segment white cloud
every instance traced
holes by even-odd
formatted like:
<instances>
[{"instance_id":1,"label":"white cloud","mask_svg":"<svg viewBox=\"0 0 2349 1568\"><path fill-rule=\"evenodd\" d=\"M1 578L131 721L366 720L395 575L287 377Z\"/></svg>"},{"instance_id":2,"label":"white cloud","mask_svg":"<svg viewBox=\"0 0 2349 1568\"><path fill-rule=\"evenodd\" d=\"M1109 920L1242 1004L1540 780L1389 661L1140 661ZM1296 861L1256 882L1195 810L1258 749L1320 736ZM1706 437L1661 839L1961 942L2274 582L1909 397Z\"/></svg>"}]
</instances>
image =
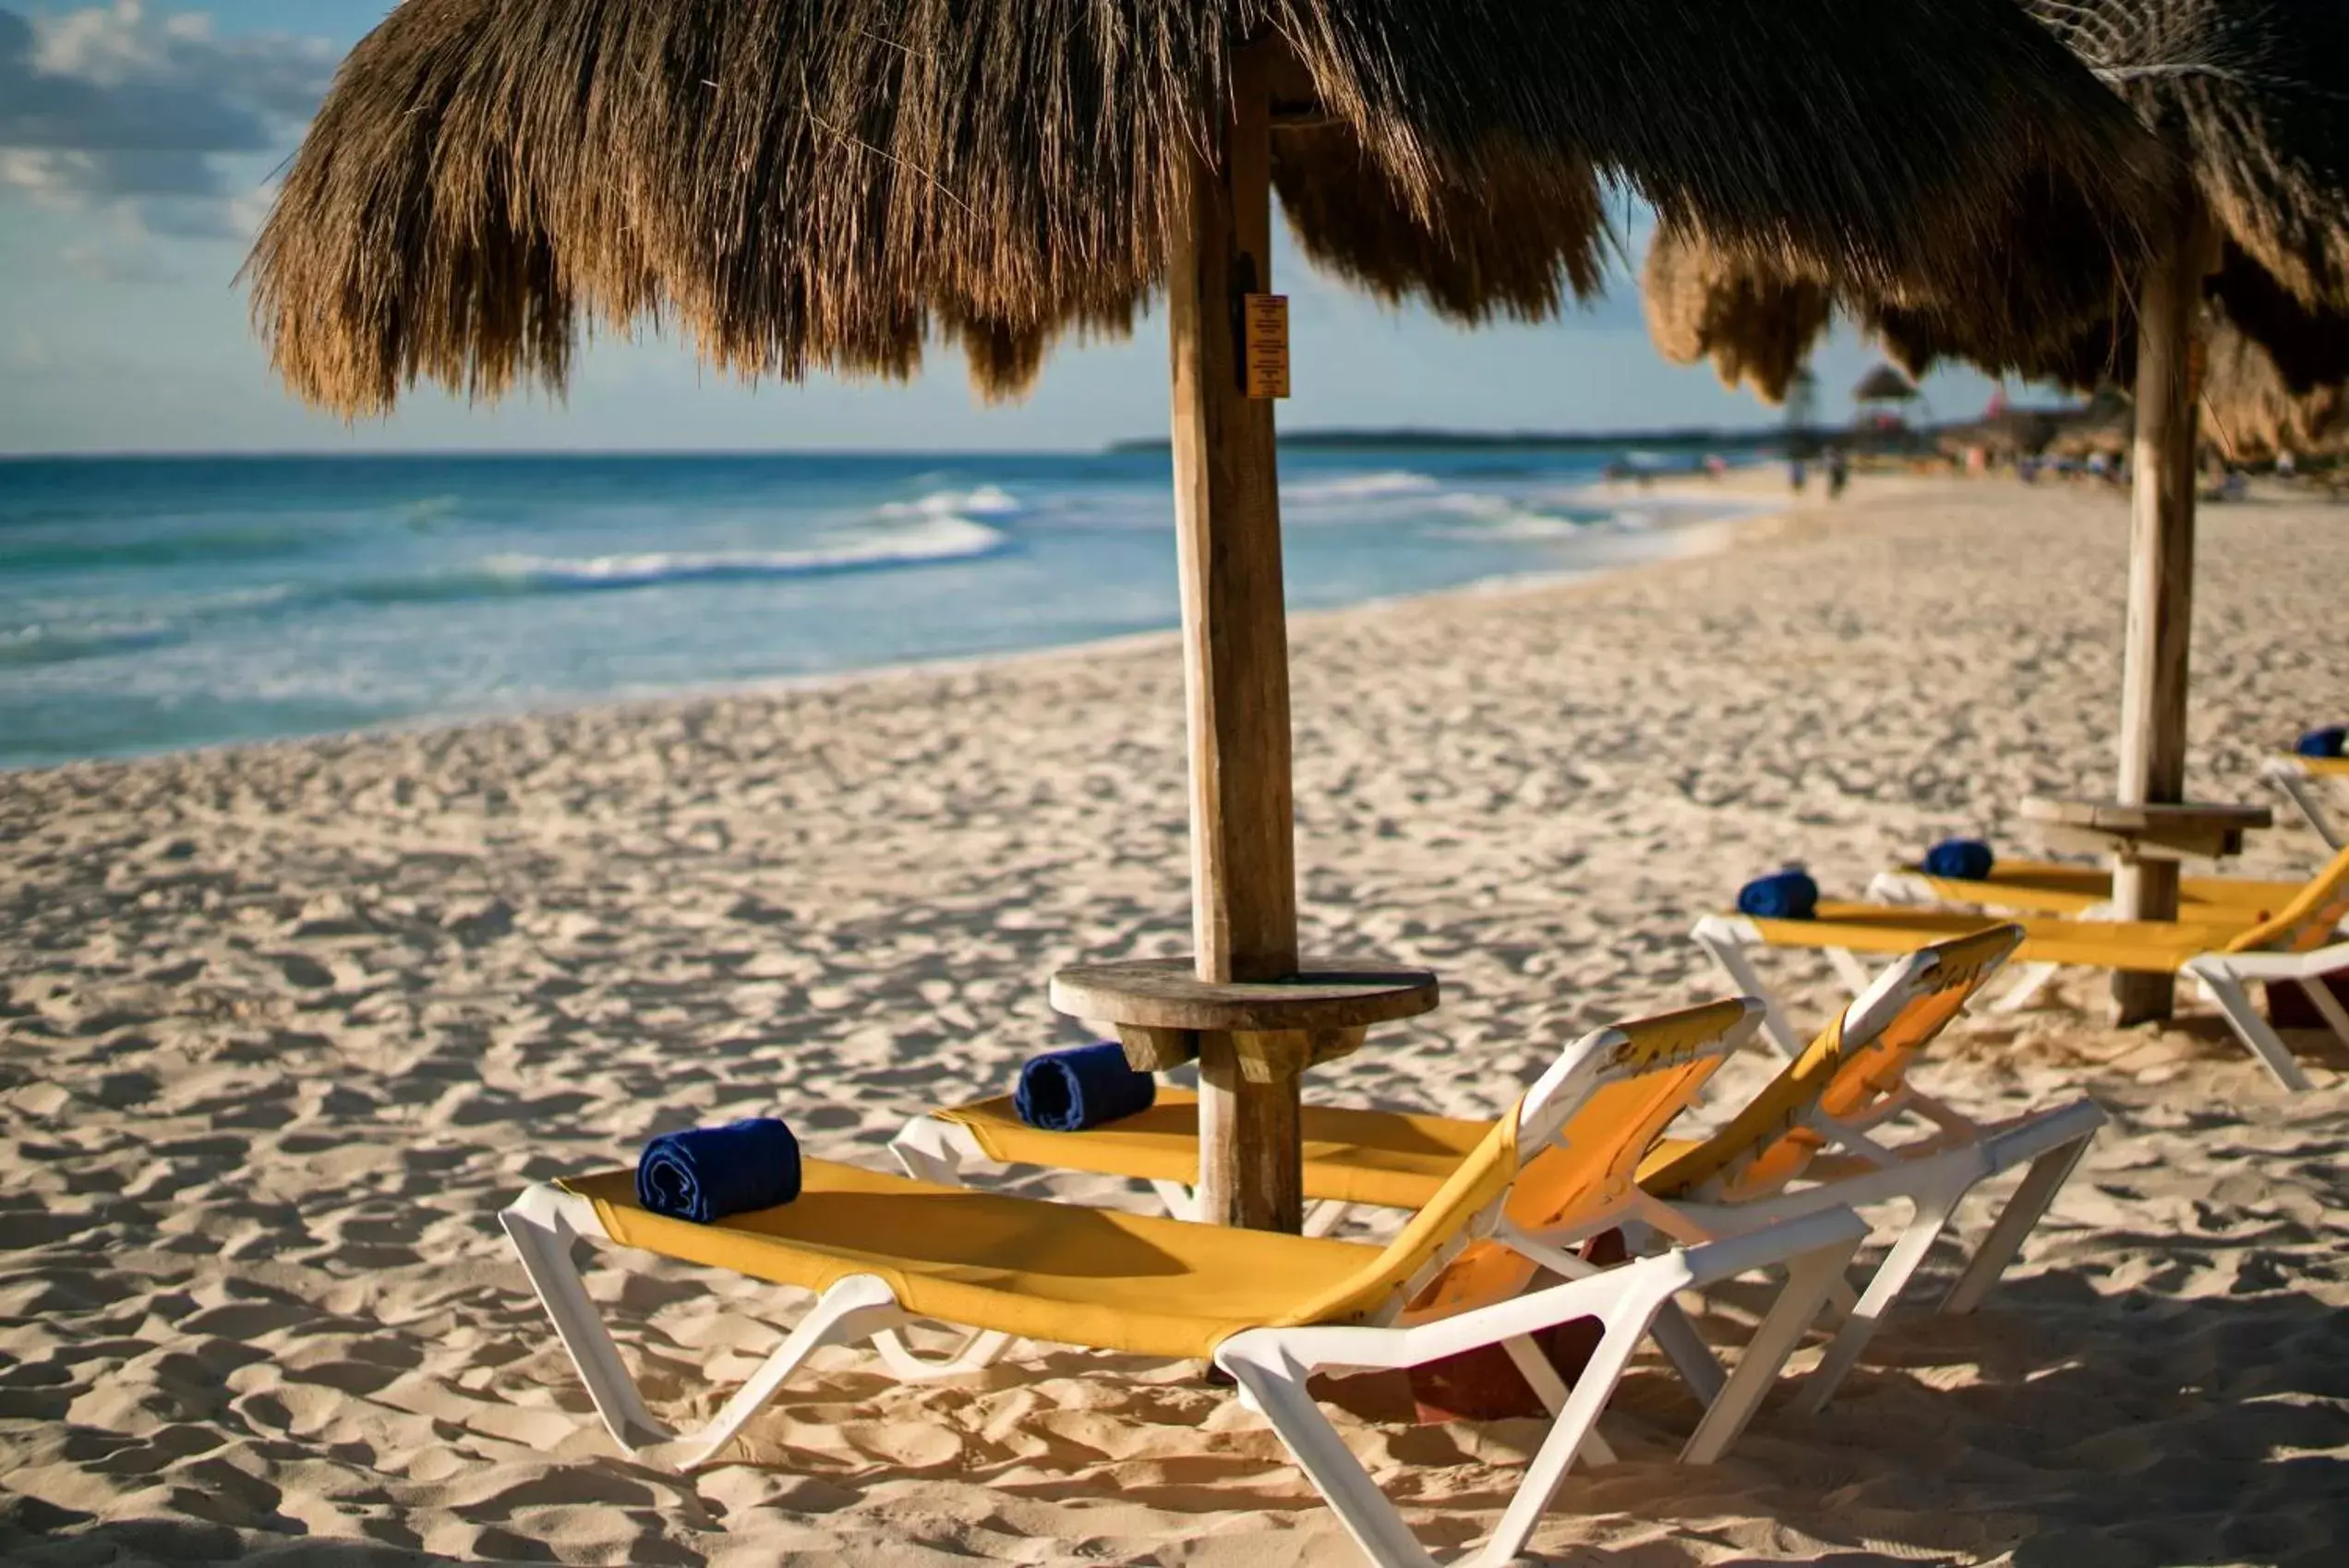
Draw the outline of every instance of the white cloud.
<instances>
[{"instance_id":1,"label":"white cloud","mask_svg":"<svg viewBox=\"0 0 2349 1568\"><path fill-rule=\"evenodd\" d=\"M203 13L152 14L140 0L30 18L0 8L0 196L11 191L52 206L129 214L147 233L181 238L230 239L250 235L267 193L236 187L223 161L278 151L289 145L325 91L341 52L327 41L272 33L222 37Z\"/></svg>"}]
</instances>

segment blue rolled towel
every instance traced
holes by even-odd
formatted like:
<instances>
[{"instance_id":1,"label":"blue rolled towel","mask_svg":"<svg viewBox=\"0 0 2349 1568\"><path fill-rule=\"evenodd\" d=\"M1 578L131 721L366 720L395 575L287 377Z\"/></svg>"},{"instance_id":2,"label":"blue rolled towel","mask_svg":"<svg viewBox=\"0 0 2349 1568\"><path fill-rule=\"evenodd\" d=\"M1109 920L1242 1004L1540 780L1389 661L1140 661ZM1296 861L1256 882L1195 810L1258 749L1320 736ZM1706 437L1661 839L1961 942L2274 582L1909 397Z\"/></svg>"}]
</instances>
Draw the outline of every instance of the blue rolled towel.
<instances>
[{"instance_id":1,"label":"blue rolled towel","mask_svg":"<svg viewBox=\"0 0 2349 1568\"><path fill-rule=\"evenodd\" d=\"M1993 850L1987 843L1979 839L1950 838L1936 844L1928 850L1923 861L1923 868L1928 874L1937 877L1979 882L1988 877L1995 862Z\"/></svg>"},{"instance_id":2,"label":"blue rolled towel","mask_svg":"<svg viewBox=\"0 0 2349 1568\"><path fill-rule=\"evenodd\" d=\"M1079 1131L1146 1111L1155 1103L1156 1080L1152 1075L1132 1069L1120 1043L1104 1042L1042 1054L1023 1065L1014 1094L1014 1110L1023 1123L1041 1129L1060 1132Z\"/></svg>"},{"instance_id":3,"label":"blue rolled towel","mask_svg":"<svg viewBox=\"0 0 2349 1568\"><path fill-rule=\"evenodd\" d=\"M2295 744L2295 751L2300 755L2318 758L2337 758L2343 754L2345 745L2349 745L2349 727L2331 726L2315 730L2304 734Z\"/></svg>"},{"instance_id":4,"label":"blue rolled towel","mask_svg":"<svg viewBox=\"0 0 2349 1568\"><path fill-rule=\"evenodd\" d=\"M800 1196L801 1176L800 1152L794 1135L781 1119L763 1117L663 1135L651 1140L642 1152L635 1176L638 1205L651 1212L706 1225L730 1215L786 1205Z\"/></svg>"},{"instance_id":5,"label":"blue rolled towel","mask_svg":"<svg viewBox=\"0 0 2349 1568\"><path fill-rule=\"evenodd\" d=\"M1736 906L1741 913L1758 918L1802 920L1814 916L1819 895L1816 884L1809 874L1798 868L1790 868L1749 882L1741 889Z\"/></svg>"}]
</instances>

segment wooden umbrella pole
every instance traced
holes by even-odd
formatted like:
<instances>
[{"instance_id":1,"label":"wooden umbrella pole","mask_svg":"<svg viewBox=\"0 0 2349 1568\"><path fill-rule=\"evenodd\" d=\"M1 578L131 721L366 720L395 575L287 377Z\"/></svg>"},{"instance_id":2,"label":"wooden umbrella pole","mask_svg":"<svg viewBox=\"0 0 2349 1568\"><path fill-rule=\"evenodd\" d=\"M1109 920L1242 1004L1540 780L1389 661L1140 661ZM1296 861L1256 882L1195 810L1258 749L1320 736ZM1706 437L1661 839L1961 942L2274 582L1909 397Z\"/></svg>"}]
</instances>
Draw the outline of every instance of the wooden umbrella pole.
<instances>
[{"instance_id":1,"label":"wooden umbrella pole","mask_svg":"<svg viewBox=\"0 0 2349 1568\"><path fill-rule=\"evenodd\" d=\"M1211 983L1284 978L1297 970L1287 657L1272 403L1247 395L1245 296L1271 290L1269 58L1264 45L1247 45L1235 57L1232 112L1218 159L1195 154L1189 175L1189 223L1177 225L1169 273L1174 464L1188 704L1191 838L1198 975ZM1297 1231L1303 1208L1297 1176L1298 1091L1295 1078L1254 1084L1242 1078L1229 1034L1200 1038L1200 1218L1254 1228Z\"/></svg>"},{"instance_id":2,"label":"wooden umbrella pole","mask_svg":"<svg viewBox=\"0 0 2349 1568\"><path fill-rule=\"evenodd\" d=\"M2197 399L2193 358L2208 242L2198 201L2190 198L2170 246L2148 266L2138 301L2139 322L2129 584L2120 736L2118 800L2126 804L2174 803L2184 799L2196 511ZM2179 864L2174 860L2124 859L2115 863L2114 904L2123 920L2173 920L2179 911ZM2115 1020L2126 1025L2171 1017L2175 985L2170 974L2123 973L2112 982Z\"/></svg>"}]
</instances>

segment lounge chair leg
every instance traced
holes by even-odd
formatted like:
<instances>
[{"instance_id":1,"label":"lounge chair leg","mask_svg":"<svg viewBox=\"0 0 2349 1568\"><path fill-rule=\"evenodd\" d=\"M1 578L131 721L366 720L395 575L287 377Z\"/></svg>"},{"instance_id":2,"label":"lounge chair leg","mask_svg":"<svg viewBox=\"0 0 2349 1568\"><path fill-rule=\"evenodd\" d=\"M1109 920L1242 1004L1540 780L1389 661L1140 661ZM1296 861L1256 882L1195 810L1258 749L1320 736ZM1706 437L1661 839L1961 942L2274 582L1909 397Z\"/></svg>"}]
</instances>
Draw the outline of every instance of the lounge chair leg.
<instances>
[{"instance_id":1,"label":"lounge chair leg","mask_svg":"<svg viewBox=\"0 0 2349 1568\"><path fill-rule=\"evenodd\" d=\"M892 1373L908 1381L934 1381L983 1369L999 1358L1013 1336L995 1331L971 1331L953 1352L937 1360L925 1359L911 1349L898 1331L890 1328L874 1334L872 1342L878 1357Z\"/></svg>"},{"instance_id":2,"label":"lounge chair leg","mask_svg":"<svg viewBox=\"0 0 2349 1568\"><path fill-rule=\"evenodd\" d=\"M1800 1055L1806 1043L1789 1021L1774 994L1765 983L1747 957L1743 942L1717 918L1700 920L1693 933L1694 940L1710 955L1738 992L1761 999L1765 1005L1764 1032L1781 1054L1791 1058Z\"/></svg>"},{"instance_id":3,"label":"lounge chair leg","mask_svg":"<svg viewBox=\"0 0 2349 1568\"><path fill-rule=\"evenodd\" d=\"M1717 1462L1747 1425L1800 1341L1816 1321L1829 1292L1845 1282L1845 1272L1856 1244L1813 1251L1789 1260L1788 1279L1774 1306L1741 1356L1736 1369L1720 1391L1682 1451L1683 1461L1702 1465Z\"/></svg>"},{"instance_id":4,"label":"lounge chair leg","mask_svg":"<svg viewBox=\"0 0 2349 1568\"><path fill-rule=\"evenodd\" d=\"M2022 966L2018 972L2015 985L1992 1004L1989 1010L1995 1015L2018 1011L2029 1006L2056 975L2060 966L2049 963L2032 963Z\"/></svg>"},{"instance_id":5,"label":"lounge chair leg","mask_svg":"<svg viewBox=\"0 0 2349 1568\"><path fill-rule=\"evenodd\" d=\"M888 1146L902 1170L910 1177L944 1186L963 1187L962 1167L965 1160L981 1154L963 1128L923 1114L911 1118Z\"/></svg>"},{"instance_id":6,"label":"lounge chair leg","mask_svg":"<svg viewBox=\"0 0 2349 1568\"><path fill-rule=\"evenodd\" d=\"M2047 1152L2033 1161L1995 1223L1941 1303L1940 1311L1950 1314L1971 1313L1998 1281L2084 1154L2090 1140L2084 1137Z\"/></svg>"},{"instance_id":7,"label":"lounge chair leg","mask_svg":"<svg viewBox=\"0 0 2349 1568\"><path fill-rule=\"evenodd\" d=\"M1728 1377L1715 1354L1678 1303L1668 1299L1650 1330L1657 1345L1701 1405L1710 1406L1719 1398Z\"/></svg>"},{"instance_id":8,"label":"lounge chair leg","mask_svg":"<svg viewBox=\"0 0 2349 1568\"><path fill-rule=\"evenodd\" d=\"M1489 1542L1469 1561L1479 1564L1506 1562L1516 1557L1548 1507L1572 1462L1594 1429L1597 1415L1620 1381L1637 1345L1652 1304L1627 1303L1615 1313L1601 1318L1605 1331L1582 1376L1535 1456Z\"/></svg>"},{"instance_id":9,"label":"lounge chair leg","mask_svg":"<svg viewBox=\"0 0 2349 1568\"><path fill-rule=\"evenodd\" d=\"M1848 948L1827 948L1825 952L1838 976L1856 996L1866 992L1875 977Z\"/></svg>"},{"instance_id":10,"label":"lounge chair leg","mask_svg":"<svg viewBox=\"0 0 2349 1568\"><path fill-rule=\"evenodd\" d=\"M2287 794L2307 823L2332 851L2339 852L2344 846L2344 836L2333 825L2328 813L2316 795L2313 781L2289 764L2280 764L2267 769L2267 776Z\"/></svg>"},{"instance_id":11,"label":"lounge chair leg","mask_svg":"<svg viewBox=\"0 0 2349 1568\"><path fill-rule=\"evenodd\" d=\"M1286 1448L1370 1561L1380 1568L1434 1568L1435 1562L1347 1448L1307 1389L1307 1369L1274 1345L1244 1348L1229 1343L1216 1359L1234 1376L1250 1404L1265 1416Z\"/></svg>"},{"instance_id":12,"label":"lounge chair leg","mask_svg":"<svg viewBox=\"0 0 2349 1568\"><path fill-rule=\"evenodd\" d=\"M1503 1347L1516 1368L1554 1418L1562 1413L1572 1393L1553 1364L1530 1336L1514 1336L1503 1342ZM1585 1465L1612 1465L1618 1456L1601 1434L1595 1428L1584 1436L1579 1455Z\"/></svg>"},{"instance_id":13,"label":"lounge chair leg","mask_svg":"<svg viewBox=\"0 0 2349 1568\"><path fill-rule=\"evenodd\" d=\"M816 1349L830 1344L872 1337L906 1321L887 1284L870 1275L849 1276L834 1285L703 1432L681 1440L648 1412L571 1258L570 1244L578 1232L564 1216L576 1200L552 1187L530 1188L499 1217L537 1296L614 1441L632 1456L681 1470L693 1469L730 1441L740 1428L773 1398L785 1378Z\"/></svg>"},{"instance_id":14,"label":"lounge chair leg","mask_svg":"<svg viewBox=\"0 0 2349 1568\"><path fill-rule=\"evenodd\" d=\"M1595 1427L1638 1345L1678 1292L1784 1262L1791 1277L1761 1333L1692 1440L1688 1456L1705 1463L1731 1441L1816 1308L1827 1280L1844 1269L1867 1230L1848 1210L1835 1210L1719 1242L1635 1260L1488 1305L1403 1328L1332 1327L1249 1330L1223 1341L1215 1358L1237 1381L1244 1401L1262 1414L1368 1558L1381 1568L1427 1568L1433 1562L1307 1394L1307 1375L1317 1367L1404 1368L1484 1345L1526 1339L1560 1322L1596 1316L1603 1326L1599 1343L1559 1412L1490 1539L1461 1562L1477 1568L1510 1562L1521 1550ZM1547 1398L1560 1391L1533 1371Z\"/></svg>"},{"instance_id":15,"label":"lounge chair leg","mask_svg":"<svg viewBox=\"0 0 2349 1568\"><path fill-rule=\"evenodd\" d=\"M2197 959L2186 966L2237 1034L2282 1087L2295 1093L2313 1087L2286 1044L2277 1036L2250 999L2241 981L2218 963Z\"/></svg>"},{"instance_id":16,"label":"lounge chair leg","mask_svg":"<svg viewBox=\"0 0 2349 1568\"><path fill-rule=\"evenodd\" d=\"M901 1325L907 1320L888 1285L873 1275L852 1275L827 1288L784 1342L741 1387L705 1430L645 1455L681 1472L695 1469L726 1447L744 1426L776 1397L786 1379L816 1350L834 1344L867 1339Z\"/></svg>"},{"instance_id":17,"label":"lounge chair leg","mask_svg":"<svg viewBox=\"0 0 2349 1568\"><path fill-rule=\"evenodd\" d=\"M1337 1200L1325 1200L1316 1203L1308 1210L1303 1224L1302 1234L1308 1236L1326 1236L1341 1224L1351 1209L1351 1204Z\"/></svg>"},{"instance_id":18,"label":"lounge chair leg","mask_svg":"<svg viewBox=\"0 0 2349 1568\"><path fill-rule=\"evenodd\" d=\"M1885 1316L1938 1239L1967 1188L1917 1195L1915 1214L1838 1330L1820 1364L1805 1381L1793 1406L1797 1413L1812 1417L1824 1409Z\"/></svg>"},{"instance_id":19,"label":"lounge chair leg","mask_svg":"<svg viewBox=\"0 0 2349 1568\"><path fill-rule=\"evenodd\" d=\"M2349 1008L2344 1008L2323 976L2319 975L2300 982L2301 988L2343 1045L2349 1045Z\"/></svg>"},{"instance_id":20,"label":"lounge chair leg","mask_svg":"<svg viewBox=\"0 0 2349 1568\"><path fill-rule=\"evenodd\" d=\"M593 1300L587 1295L570 1252L575 1234L556 1211L560 1197L548 1188L534 1188L499 1216L535 1291L609 1433L621 1449L632 1454L670 1439L674 1433L648 1412Z\"/></svg>"}]
</instances>

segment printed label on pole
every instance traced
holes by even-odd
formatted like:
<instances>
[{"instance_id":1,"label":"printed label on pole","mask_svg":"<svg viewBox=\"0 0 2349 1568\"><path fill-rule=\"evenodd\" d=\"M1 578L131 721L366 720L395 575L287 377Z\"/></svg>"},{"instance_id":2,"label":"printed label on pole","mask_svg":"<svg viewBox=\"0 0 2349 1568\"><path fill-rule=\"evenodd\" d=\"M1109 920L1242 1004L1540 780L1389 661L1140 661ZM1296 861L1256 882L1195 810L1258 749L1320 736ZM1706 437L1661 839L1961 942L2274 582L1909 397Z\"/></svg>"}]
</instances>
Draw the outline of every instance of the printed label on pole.
<instances>
[{"instance_id":1,"label":"printed label on pole","mask_svg":"<svg viewBox=\"0 0 2349 1568\"><path fill-rule=\"evenodd\" d=\"M1246 296L1244 309L1247 393L1252 399L1281 399L1290 397L1290 364L1288 329L1288 298L1284 296L1251 293Z\"/></svg>"}]
</instances>

